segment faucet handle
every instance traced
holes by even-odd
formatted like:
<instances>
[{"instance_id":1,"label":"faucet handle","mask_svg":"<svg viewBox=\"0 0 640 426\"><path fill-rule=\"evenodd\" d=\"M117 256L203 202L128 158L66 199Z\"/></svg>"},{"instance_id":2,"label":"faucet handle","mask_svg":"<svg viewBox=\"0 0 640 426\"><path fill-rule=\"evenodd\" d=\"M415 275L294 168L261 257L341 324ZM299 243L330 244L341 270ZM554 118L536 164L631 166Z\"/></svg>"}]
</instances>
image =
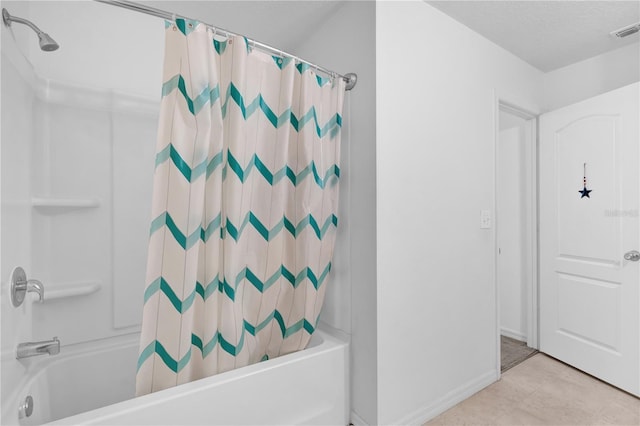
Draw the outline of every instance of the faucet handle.
<instances>
[{"instance_id":1,"label":"faucet handle","mask_svg":"<svg viewBox=\"0 0 640 426\"><path fill-rule=\"evenodd\" d=\"M34 292L38 294L39 298L39 302L43 302L44 298L44 286L39 280L28 280L24 269L20 267L16 267L12 272L11 277L11 300L14 307L19 307L23 302L27 292Z\"/></svg>"},{"instance_id":2,"label":"faucet handle","mask_svg":"<svg viewBox=\"0 0 640 426\"><path fill-rule=\"evenodd\" d=\"M35 292L38 296L38 300L41 304L44 300L44 288L43 284L39 281L34 279L29 279L28 281L27 279L26 291L29 292Z\"/></svg>"}]
</instances>

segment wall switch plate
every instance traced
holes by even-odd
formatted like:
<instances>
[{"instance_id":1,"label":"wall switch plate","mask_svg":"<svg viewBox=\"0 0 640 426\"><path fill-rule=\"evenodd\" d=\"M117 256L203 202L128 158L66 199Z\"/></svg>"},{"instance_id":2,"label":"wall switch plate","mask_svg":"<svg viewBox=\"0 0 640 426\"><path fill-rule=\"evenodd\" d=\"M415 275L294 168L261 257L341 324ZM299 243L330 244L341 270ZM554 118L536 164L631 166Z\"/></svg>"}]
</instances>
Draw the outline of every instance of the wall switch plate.
<instances>
[{"instance_id":1,"label":"wall switch plate","mask_svg":"<svg viewBox=\"0 0 640 426\"><path fill-rule=\"evenodd\" d=\"M490 229L492 225L491 215L491 211L489 210L481 210L480 221L480 228L483 229Z\"/></svg>"}]
</instances>

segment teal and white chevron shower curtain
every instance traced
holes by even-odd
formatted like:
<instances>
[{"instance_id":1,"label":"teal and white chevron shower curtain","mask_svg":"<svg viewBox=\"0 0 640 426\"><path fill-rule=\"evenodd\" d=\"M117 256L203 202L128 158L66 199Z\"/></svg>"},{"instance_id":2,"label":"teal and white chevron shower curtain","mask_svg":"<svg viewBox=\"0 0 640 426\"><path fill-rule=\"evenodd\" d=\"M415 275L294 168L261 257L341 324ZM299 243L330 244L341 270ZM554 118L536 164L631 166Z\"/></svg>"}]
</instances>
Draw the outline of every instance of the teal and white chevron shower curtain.
<instances>
[{"instance_id":1,"label":"teal and white chevron shower curtain","mask_svg":"<svg viewBox=\"0 0 640 426\"><path fill-rule=\"evenodd\" d=\"M254 49L243 36L222 40L202 23L180 19L166 25L166 49L152 210L153 214L150 237L136 393L142 395L305 348L315 328L322 305L336 237L341 118L345 82L321 77L306 66L286 58L274 57Z\"/></svg>"}]
</instances>

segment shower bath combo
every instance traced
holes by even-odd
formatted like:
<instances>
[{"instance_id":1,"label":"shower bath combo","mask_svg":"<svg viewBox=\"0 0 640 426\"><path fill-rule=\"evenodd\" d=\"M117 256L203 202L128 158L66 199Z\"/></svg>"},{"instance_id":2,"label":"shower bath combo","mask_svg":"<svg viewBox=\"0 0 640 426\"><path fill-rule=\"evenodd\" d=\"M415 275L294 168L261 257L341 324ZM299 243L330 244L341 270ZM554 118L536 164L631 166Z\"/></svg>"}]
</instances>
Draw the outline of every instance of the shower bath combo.
<instances>
[{"instance_id":1,"label":"shower bath combo","mask_svg":"<svg viewBox=\"0 0 640 426\"><path fill-rule=\"evenodd\" d=\"M137 398L133 397L136 358L140 339L131 333L85 342L70 341L61 351L61 342L56 336L49 340L22 342L30 339L28 334L14 343L13 364L3 358L4 367L21 372L2 385L11 392L2 393L2 424L40 424L52 422L56 424L109 424L126 422L155 424L159 422L198 424L211 421L211 411L203 410L201 401L224 400L229 402L215 409L215 417L220 424L243 423L259 423L266 420L261 413L274 413L268 421L274 424L347 424L349 419L348 352L348 337L337 330L321 327L313 335L306 349L259 363ZM37 296L32 300L47 309L49 301L58 301L66 290L29 278L23 268L15 267L10 276L10 306L29 313L28 293ZM9 29L15 23L30 27L38 35L40 49L45 52L54 52L61 47L53 38L29 20L11 15L7 9L2 8L3 24ZM352 73L341 75L253 40L246 40L251 46L279 56L287 56L331 77L344 79L346 90L352 90L358 78ZM101 2L171 20L177 15L131 2L95 0ZM284 399L272 390L275 382L283 389L296 389L296 393ZM70 210L100 207L98 200L73 205ZM4 102L11 103L16 92L3 93ZM47 207L39 207L35 196L31 201L38 212L46 212ZM64 398L49 389L65 386ZM99 290L100 283L80 294L87 295ZM236 34L218 29L218 36L231 37ZM247 400L255 401L253 411L244 409ZM67 114L82 110L83 105L75 105ZM7 64L7 75L19 72ZM53 327L45 337L57 333Z\"/></svg>"}]
</instances>

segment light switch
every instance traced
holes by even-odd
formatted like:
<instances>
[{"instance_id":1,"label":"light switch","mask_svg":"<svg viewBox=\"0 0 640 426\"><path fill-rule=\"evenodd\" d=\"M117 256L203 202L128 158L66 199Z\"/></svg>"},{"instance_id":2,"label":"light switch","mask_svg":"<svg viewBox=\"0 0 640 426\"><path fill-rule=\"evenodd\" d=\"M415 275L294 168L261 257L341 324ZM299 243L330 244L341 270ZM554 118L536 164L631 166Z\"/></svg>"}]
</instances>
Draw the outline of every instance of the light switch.
<instances>
[{"instance_id":1,"label":"light switch","mask_svg":"<svg viewBox=\"0 0 640 426\"><path fill-rule=\"evenodd\" d=\"M491 211L489 210L481 210L480 223L480 228L483 229L490 229L492 225L491 216Z\"/></svg>"}]
</instances>

